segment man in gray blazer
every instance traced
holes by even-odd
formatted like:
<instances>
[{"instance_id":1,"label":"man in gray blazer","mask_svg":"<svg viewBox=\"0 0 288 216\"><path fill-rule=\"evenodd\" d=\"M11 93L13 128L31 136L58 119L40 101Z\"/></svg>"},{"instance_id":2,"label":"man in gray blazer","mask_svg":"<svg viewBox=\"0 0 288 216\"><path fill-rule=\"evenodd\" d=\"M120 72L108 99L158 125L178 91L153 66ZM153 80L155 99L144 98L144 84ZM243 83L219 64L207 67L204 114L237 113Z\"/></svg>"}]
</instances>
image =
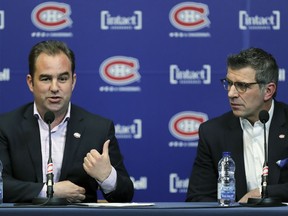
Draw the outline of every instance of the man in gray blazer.
<instances>
[{"instance_id":1,"label":"man in gray blazer","mask_svg":"<svg viewBox=\"0 0 288 216\"><path fill-rule=\"evenodd\" d=\"M236 165L235 175L236 183L236 201L245 203L250 198L261 198L261 175L265 157L264 152L264 132L263 123L259 121L259 113L262 109L268 111L270 118L266 124L269 173L268 180L268 197L277 197L287 202L288 200L288 170L285 162L288 157L288 109L287 105L276 101L275 98L277 90L278 78L278 67L276 62L272 55L259 48L251 48L242 51L238 54L232 55L228 57L227 64L228 69L226 77L221 80L224 87L228 92L229 101L232 111L221 116L210 120L200 125L199 130L199 140L196 159L195 159L189 183L186 201L217 201L218 162L222 156L222 152L227 151L231 152Z\"/></svg>"},{"instance_id":2,"label":"man in gray blazer","mask_svg":"<svg viewBox=\"0 0 288 216\"><path fill-rule=\"evenodd\" d=\"M51 124L52 152L54 180L54 197L64 198L69 202L97 202L97 188L101 190L105 199L109 202L130 202L133 197L134 190L132 182L124 165L123 160L115 134L113 121L88 112L70 102L71 95L76 83L75 64L75 59L73 51L69 49L65 43L51 40L38 43L31 50L29 57L29 73L27 77L27 84L34 97L34 103L27 104L15 110L0 116L0 158L3 163L4 197L4 202L30 202L37 197L46 197L46 181L47 163L49 155L49 126L44 120L44 116L47 111L52 111L56 118Z\"/></svg>"}]
</instances>

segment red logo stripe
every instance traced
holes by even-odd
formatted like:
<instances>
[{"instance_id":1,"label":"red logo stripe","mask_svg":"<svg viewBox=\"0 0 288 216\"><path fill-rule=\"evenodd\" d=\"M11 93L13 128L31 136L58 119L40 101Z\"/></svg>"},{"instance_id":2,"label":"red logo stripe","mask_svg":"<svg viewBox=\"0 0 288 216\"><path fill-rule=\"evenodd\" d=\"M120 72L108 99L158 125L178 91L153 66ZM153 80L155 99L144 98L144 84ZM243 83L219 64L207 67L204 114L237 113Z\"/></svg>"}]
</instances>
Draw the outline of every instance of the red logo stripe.
<instances>
[{"instance_id":1,"label":"red logo stripe","mask_svg":"<svg viewBox=\"0 0 288 216\"><path fill-rule=\"evenodd\" d=\"M187 10L196 11L202 14L204 13L204 9L203 8L199 8L191 6L189 6L181 8L175 12L174 17L175 21L181 25L189 27L190 26L196 26L203 23L206 20L202 19L196 22L192 22L190 23L184 22L180 19L178 18L180 13L183 11Z\"/></svg>"},{"instance_id":2,"label":"red logo stripe","mask_svg":"<svg viewBox=\"0 0 288 216\"><path fill-rule=\"evenodd\" d=\"M104 71L105 75L111 79L116 80L124 80L133 78L135 75L136 74L132 73L130 75L123 77L119 77L113 76L113 75L109 73L109 68L116 64L126 65L132 68L134 68L134 64L132 62L120 61L114 61L110 63L105 66Z\"/></svg>"},{"instance_id":3,"label":"red logo stripe","mask_svg":"<svg viewBox=\"0 0 288 216\"><path fill-rule=\"evenodd\" d=\"M53 6L48 6L50 7L45 7L39 10L36 14L36 19L42 24L48 26L55 26L60 25L66 22L66 21L67 20L63 19L58 22L51 22L53 23L43 21L40 17L41 13L46 11L47 10L53 10L62 12L64 14L66 13L66 9L64 8L60 8Z\"/></svg>"},{"instance_id":4,"label":"red logo stripe","mask_svg":"<svg viewBox=\"0 0 288 216\"><path fill-rule=\"evenodd\" d=\"M189 132L184 132L184 131L179 129L178 125L184 120L187 120L196 121L200 123L204 122L204 119L199 117L199 118L191 116L185 116L180 118L175 121L173 126L176 132L182 135L186 136L190 136L198 134L198 130Z\"/></svg>"}]
</instances>

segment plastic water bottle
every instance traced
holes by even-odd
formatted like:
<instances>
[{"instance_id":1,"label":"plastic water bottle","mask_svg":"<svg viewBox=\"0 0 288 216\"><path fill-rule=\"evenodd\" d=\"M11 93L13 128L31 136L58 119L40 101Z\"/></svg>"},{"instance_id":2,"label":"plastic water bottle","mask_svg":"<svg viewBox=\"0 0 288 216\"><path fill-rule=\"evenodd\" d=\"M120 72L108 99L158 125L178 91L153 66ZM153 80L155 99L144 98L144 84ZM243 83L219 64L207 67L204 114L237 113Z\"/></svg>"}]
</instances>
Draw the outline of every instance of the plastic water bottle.
<instances>
[{"instance_id":1,"label":"plastic water bottle","mask_svg":"<svg viewBox=\"0 0 288 216\"><path fill-rule=\"evenodd\" d=\"M0 204L4 203L3 202L3 181L2 174L3 166L1 160L0 161Z\"/></svg>"},{"instance_id":2,"label":"plastic water bottle","mask_svg":"<svg viewBox=\"0 0 288 216\"><path fill-rule=\"evenodd\" d=\"M235 180L234 176L235 170L235 163L231 157L231 153L229 152L223 152L222 157L219 162L218 165L218 171L219 175L218 182L218 202L220 206L230 206L234 204L235 202Z\"/></svg>"}]
</instances>

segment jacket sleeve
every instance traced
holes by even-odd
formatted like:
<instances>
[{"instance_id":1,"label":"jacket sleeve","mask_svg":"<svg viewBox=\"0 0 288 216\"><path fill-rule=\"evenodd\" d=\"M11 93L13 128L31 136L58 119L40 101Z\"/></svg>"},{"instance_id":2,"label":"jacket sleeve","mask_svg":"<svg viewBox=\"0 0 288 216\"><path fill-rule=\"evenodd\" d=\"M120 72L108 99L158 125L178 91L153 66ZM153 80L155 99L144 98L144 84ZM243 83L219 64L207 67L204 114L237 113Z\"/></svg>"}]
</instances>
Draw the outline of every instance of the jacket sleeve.
<instances>
[{"instance_id":1,"label":"jacket sleeve","mask_svg":"<svg viewBox=\"0 0 288 216\"><path fill-rule=\"evenodd\" d=\"M196 156L189 181L189 184L187 193L186 202L190 201L195 202L213 202L217 201L217 171L215 168L211 153L211 150L207 144L207 140L205 138L205 134L203 130L203 126L200 124L199 131L199 139L197 151L197 156Z\"/></svg>"}]
</instances>

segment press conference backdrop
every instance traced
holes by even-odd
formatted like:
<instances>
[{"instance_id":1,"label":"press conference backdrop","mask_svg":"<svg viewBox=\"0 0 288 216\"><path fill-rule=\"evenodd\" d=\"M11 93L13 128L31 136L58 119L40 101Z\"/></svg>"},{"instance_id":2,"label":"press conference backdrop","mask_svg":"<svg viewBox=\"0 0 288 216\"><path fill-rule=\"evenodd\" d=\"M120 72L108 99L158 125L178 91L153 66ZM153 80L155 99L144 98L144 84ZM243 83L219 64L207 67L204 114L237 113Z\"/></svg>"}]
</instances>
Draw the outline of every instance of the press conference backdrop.
<instances>
[{"instance_id":1,"label":"press conference backdrop","mask_svg":"<svg viewBox=\"0 0 288 216\"><path fill-rule=\"evenodd\" d=\"M288 103L288 87L286 77L288 65L288 0L210 0L203 1L155 0L90 0L44 1L0 0L0 112L5 113L34 99L28 89L25 79L28 72L28 54L32 46L39 41L53 39L65 41L75 52L77 60L76 64L77 82L71 101L93 112L114 120L116 132L127 168L135 185L135 194L134 201L184 201L189 177L196 152L198 137L198 128L200 124L229 110L227 95L219 80L226 76L226 56L252 46L263 48L274 55L279 65L279 85L277 99Z\"/></svg>"}]
</instances>

